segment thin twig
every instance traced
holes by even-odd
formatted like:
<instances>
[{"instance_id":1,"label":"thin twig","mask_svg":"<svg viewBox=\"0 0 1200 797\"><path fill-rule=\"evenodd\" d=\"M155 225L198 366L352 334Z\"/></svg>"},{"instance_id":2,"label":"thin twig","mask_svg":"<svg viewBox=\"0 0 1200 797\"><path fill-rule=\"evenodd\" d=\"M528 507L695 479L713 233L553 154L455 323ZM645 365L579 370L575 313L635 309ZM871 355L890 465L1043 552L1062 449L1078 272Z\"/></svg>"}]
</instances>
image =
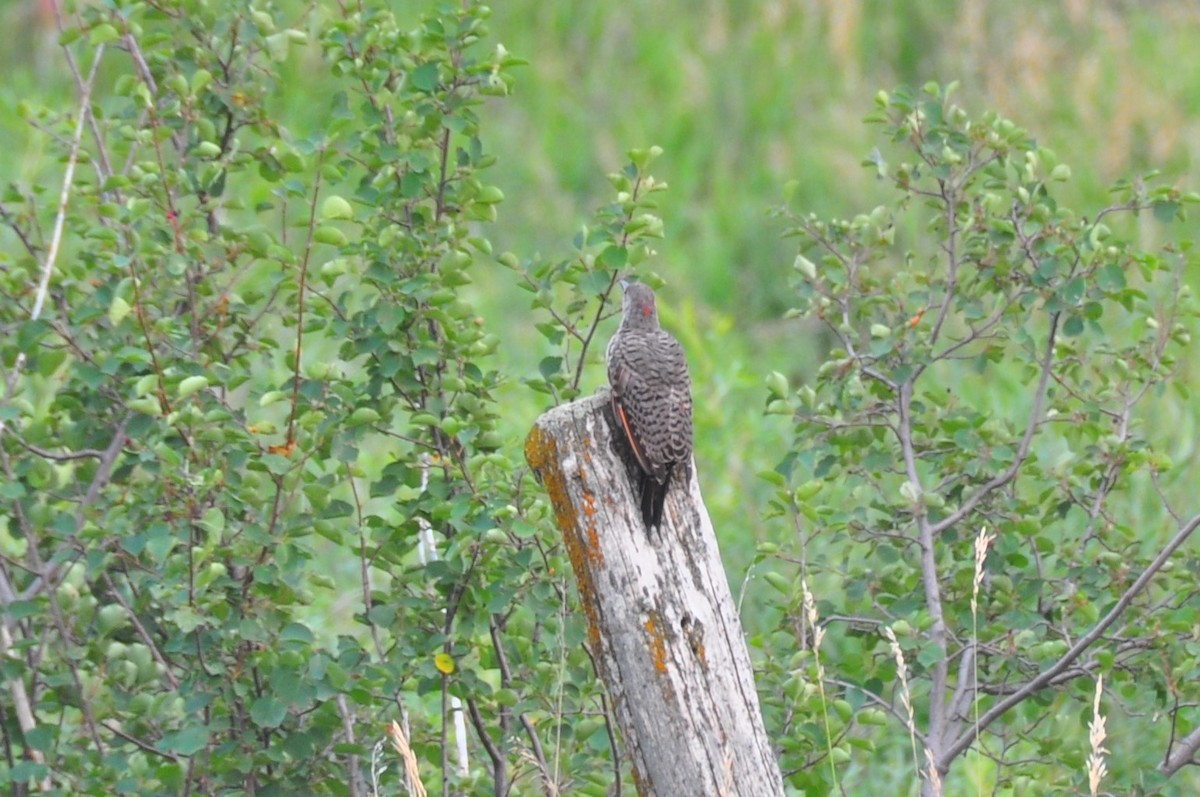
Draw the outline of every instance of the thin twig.
<instances>
[{"instance_id":1,"label":"thin twig","mask_svg":"<svg viewBox=\"0 0 1200 797\"><path fill-rule=\"evenodd\" d=\"M504 797L508 789L507 761L503 753L488 733L487 725L474 697L467 700L468 715L479 739L492 764L493 784L493 797Z\"/></svg>"},{"instance_id":2,"label":"thin twig","mask_svg":"<svg viewBox=\"0 0 1200 797\"><path fill-rule=\"evenodd\" d=\"M939 180L941 192L941 200L945 206L947 217L947 241L946 248L948 260L948 273L945 294L936 320L926 345L931 349L936 345L956 295L959 261L958 255L957 194L956 189L947 187L945 180Z\"/></svg>"},{"instance_id":3,"label":"thin twig","mask_svg":"<svg viewBox=\"0 0 1200 797\"><path fill-rule=\"evenodd\" d=\"M291 407L287 424L286 444L290 450L296 443L296 423L299 411L299 395L301 380L301 368L305 296L308 270L313 246L317 215L317 207L321 184L322 168L325 152L323 148L319 154L313 190L313 197L310 208L304 254L301 262L297 302L296 338L294 350L294 368Z\"/></svg>"},{"instance_id":4,"label":"thin twig","mask_svg":"<svg viewBox=\"0 0 1200 797\"><path fill-rule=\"evenodd\" d=\"M86 510L98 500L100 492L106 485L119 456L124 448L127 439L126 428L131 416L127 414L118 424L108 445L100 458L100 462L84 496L76 510L75 525L77 531L82 529Z\"/></svg>"},{"instance_id":5,"label":"thin twig","mask_svg":"<svg viewBox=\"0 0 1200 797\"><path fill-rule=\"evenodd\" d=\"M347 763L349 770L349 789L350 797L363 797L365 786L360 768L358 754L352 754L348 756ZM356 743L354 731L354 718L344 694L337 694L335 702L342 720L343 730L347 741L351 746Z\"/></svg>"},{"instance_id":6,"label":"thin twig","mask_svg":"<svg viewBox=\"0 0 1200 797\"><path fill-rule=\"evenodd\" d=\"M103 459L105 453L97 449L83 449L61 453L56 453L39 447L17 437L17 443L27 450L45 459L57 462L63 462L87 459Z\"/></svg>"},{"instance_id":7,"label":"thin twig","mask_svg":"<svg viewBox=\"0 0 1200 797\"><path fill-rule=\"evenodd\" d=\"M1050 325L1040 369L1040 375L1023 435L1012 463L1005 471L991 479L974 492L954 511L930 527L932 534L936 537L961 521L985 498L1014 479L1027 458L1040 420L1043 414L1043 408L1054 360L1054 352L1060 315L1057 311L1050 316Z\"/></svg>"},{"instance_id":8,"label":"thin twig","mask_svg":"<svg viewBox=\"0 0 1200 797\"><path fill-rule=\"evenodd\" d=\"M1195 762L1195 756L1200 747L1200 728L1196 728L1179 742L1177 747L1169 748L1165 757L1158 767L1158 771L1168 777L1173 775L1184 766Z\"/></svg>"},{"instance_id":9,"label":"thin twig","mask_svg":"<svg viewBox=\"0 0 1200 797\"><path fill-rule=\"evenodd\" d=\"M36 259L39 255L39 247L30 239L15 217L6 209L0 204L0 218L17 236L30 256Z\"/></svg>"},{"instance_id":10,"label":"thin twig","mask_svg":"<svg viewBox=\"0 0 1200 797\"><path fill-rule=\"evenodd\" d=\"M543 747L535 725L527 713L523 712L517 716L530 741L530 750L546 785L553 782ZM502 686L507 687L513 680L511 669L508 660L500 635L500 627L492 622L490 631L500 673Z\"/></svg>"},{"instance_id":11,"label":"thin twig","mask_svg":"<svg viewBox=\"0 0 1200 797\"><path fill-rule=\"evenodd\" d=\"M90 96L105 48L102 43L97 48L87 80L83 84L75 130L71 142L50 243L43 263L30 320L40 319L49 291L49 287L61 245L85 121L90 116ZM8 376L7 392L11 396L27 358L26 352L22 351L18 355ZM6 429L6 423L0 419L0 438Z\"/></svg>"},{"instance_id":12,"label":"thin twig","mask_svg":"<svg viewBox=\"0 0 1200 797\"><path fill-rule=\"evenodd\" d=\"M164 668L164 675L172 689L177 691L180 687L180 682L172 670L171 665L145 626L112 579L109 571L105 570L102 575L111 595L125 611L142 641L150 651L156 662Z\"/></svg>"},{"instance_id":13,"label":"thin twig","mask_svg":"<svg viewBox=\"0 0 1200 797\"><path fill-rule=\"evenodd\" d=\"M173 753L164 751L153 745L134 736L123 730L118 723L108 720L101 720L100 725L113 734L137 747L147 754L164 758L178 764L180 760L179 756Z\"/></svg>"},{"instance_id":14,"label":"thin twig","mask_svg":"<svg viewBox=\"0 0 1200 797\"><path fill-rule=\"evenodd\" d=\"M60 196L57 213L32 312L31 319L35 320L40 317L48 292L49 285L61 244L64 226L85 122L90 113L90 96L105 48L104 44L100 44L97 48L88 77L83 86L78 115L69 153Z\"/></svg>"},{"instance_id":15,"label":"thin twig","mask_svg":"<svg viewBox=\"0 0 1200 797\"><path fill-rule=\"evenodd\" d=\"M604 312L611 294L617 283L620 276L620 271L614 271L606 288L599 297L597 309L586 334L582 341L576 372L572 381L572 390L578 390L583 371L587 353L594 336L601 322L607 317ZM639 198L643 176L639 173L630 192L630 209L625 215L621 226L625 228L619 245L623 248L628 247L629 239L628 224L632 219L635 206Z\"/></svg>"},{"instance_id":16,"label":"thin twig","mask_svg":"<svg viewBox=\"0 0 1200 797\"><path fill-rule=\"evenodd\" d=\"M9 695L12 699L19 726L23 734L28 734L36 728L37 723L23 678L7 678L7 683ZM12 651L14 642L10 632L8 615L6 610L3 615L3 622L0 622L0 659L7 659L12 655L16 655ZM44 763L45 759L41 751L31 749L32 760L37 763Z\"/></svg>"}]
</instances>

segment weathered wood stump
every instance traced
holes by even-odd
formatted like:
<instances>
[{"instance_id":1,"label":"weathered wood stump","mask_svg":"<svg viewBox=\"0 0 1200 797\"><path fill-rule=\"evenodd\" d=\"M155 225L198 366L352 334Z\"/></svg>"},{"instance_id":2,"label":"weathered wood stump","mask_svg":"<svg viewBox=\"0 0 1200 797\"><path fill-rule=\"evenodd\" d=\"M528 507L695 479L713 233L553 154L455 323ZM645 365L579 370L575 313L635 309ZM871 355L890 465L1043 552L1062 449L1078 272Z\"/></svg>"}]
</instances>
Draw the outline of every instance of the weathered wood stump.
<instances>
[{"instance_id":1,"label":"weathered wood stump","mask_svg":"<svg viewBox=\"0 0 1200 797\"><path fill-rule=\"evenodd\" d=\"M591 648L612 699L640 797L783 797L781 776L764 729L743 632L720 560L710 519L703 504L693 466L677 474L665 506L663 528L650 533L643 524L635 491L634 465L623 439L615 439L607 392L550 410L540 418L526 440L525 457L548 491L572 563L588 623Z\"/></svg>"}]
</instances>

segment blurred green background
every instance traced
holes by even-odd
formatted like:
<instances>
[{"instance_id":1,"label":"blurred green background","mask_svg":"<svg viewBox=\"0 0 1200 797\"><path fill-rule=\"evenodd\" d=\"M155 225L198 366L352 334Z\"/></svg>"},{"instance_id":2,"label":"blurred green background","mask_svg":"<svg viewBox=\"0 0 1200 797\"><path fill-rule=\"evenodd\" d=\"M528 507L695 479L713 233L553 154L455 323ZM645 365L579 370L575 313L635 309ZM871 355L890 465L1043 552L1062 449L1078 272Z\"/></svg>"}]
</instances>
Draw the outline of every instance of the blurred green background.
<instances>
[{"instance_id":1,"label":"blurred green background","mask_svg":"<svg viewBox=\"0 0 1200 797\"><path fill-rule=\"evenodd\" d=\"M612 194L604 175L624 166L626 149L657 144L665 150L652 171L671 185L661 209L667 233L653 267L668 283L661 292L664 322L681 338L691 358L695 388L698 469L735 594L746 590L744 613L751 636L769 629L778 592L745 576L759 541L785 541L796 532L786 521L762 519L773 488L755 475L774 466L787 450L790 427L783 419L764 416L763 375L778 369L799 385L819 360L819 330L801 319L784 320L794 250L767 212L782 200L785 184L796 179L795 204L823 215L847 216L880 204L889 191L862 162L879 142L874 129L862 122L880 88L958 80L958 100L975 113L991 109L1016 121L1073 168L1060 197L1086 215L1105 205L1110 182L1153 169L1180 189L1200 190L1192 165L1200 153L1200 7L1194 0L1041 0L891 2L887 0L630 0L625 3L505 1L494 6L492 39L531 63L520 70L514 96L490 102L482 111L485 143L499 160L490 177L508 196L487 237L521 257L565 258L580 227ZM56 197L62 166L21 112L21 103L73 109L75 89L61 58L50 4L44 0L8 0L0 5L6 43L0 54L0 185L44 183ZM503 340L498 355L506 372L533 375L548 346L530 323L527 298L506 269L484 265L474 271L473 297ZM294 50L274 114L299 135L320 127L325 103L310 101L328 79L317 46ZM1194 476L1194 440L1200 407L1194 402L1151 420L1173 459ZM513 381L506 388L509 442L515 449L549 399ZM1007 406L1019 389L1017 384L962 385L967 399ZM1150 246L1167 232L1148 219L1123 232ZM590 391L605 379L598 348L583 389ZM415 21L433 3L395 3ZM1172 237L1195 238L1195 221L1168 231ZM1112 743L1116 753L1139 740L1128 736ZM1198 370L1190 364L1184 374L1194 391Z\"/></svg>"},{"instance_id":2,"label":"blurred green background","mask_svg":"<svg viewBox=\"0 0 1200 797\"><path fill-rule=\"evenodd\" d=\"M786 450L787 423L763 416L763 375L777 369L799 385L818 360L818 331L803 320L784 320L793 250L767 212L782 200L785 183L796 179L795 205L838 217L869 209L887 197L887 187L862 162L879 142L874 129L862 123L877 91L905 83L961 81L958 99L975 113L992 109L1017 121L1074 169L1061 198L1086 214L1103 205L1111 181L1157 168L1168 182L1193 191L1199 187L1190 167L1200 147L1200 5L1187 0L1135 3L1099 0L892 3L884 0L761 0L754 2L654 0L608 3L507 0L494 6L491 40L531 63L520 70L514 95L483 108L485 142L500 160L490 177L507 194L498 222L485 232L497 246L523 257L567 257L576 231L612 193L604 175L625 165L627 148L657 144L665 149L653 172L671 185L661 208L667 231L653 268L668 281L661 298L664 320L684 342L692 361L697 403L697 453L702 483L736 591L759 540L790 536L790 527L761 520L771 490L755 473L774 466ZM21 103L72 108L74 90L58 47L49 0L9 0L0 9L9 44L0 51L0 184L16 181L57 186L62 168L47 152L46 138L22 119ZM508 373L533 374L547 346L529 322L528 299L504 269L483 267L475 272L474 298L504 338L499 354ZM327 89L318 48L295 49L273 111L299 135L324 124L312 95ZM513 381L508 388L513 446L549 400ZM1191 459L1195 412L1171 418L1177 462ZM598 349L583 388L590 391L604 380ZM1150 222L1128 232L1150 245L1163 230ZM416 21L433 3L397 3L398 11Z\"/></svg>"},{"instance_id":3,"label":"blurred green background","mask_svg":"<svg viewBox=\"0 0 1200 797\"><path fill-rule=\"evenodd\" d=\"M876 206L890 191L862 161L879 142L875 128L862 123L876 92L903 83L960 80L959 100L976 114L990 109L1012 118L1072 166L1074 176L1061 197L1087 215L1105 204L1112 180L1154 169L1183 189L1199 187L1190 167L1200 145L1200 5L1188 2L951 2L901 3L842 0L734 3L647 0L615 4L509 2L497 6L493 28L508 49L530 59L512 100L492 106L492 146L501 159L496 179L509 195L495 238L499 245L521 252L560 253L589 210L609 195L603 175L622 165L626 147L658 144L666 149L654 172L672 185L662 206L667 230L657 268L669 283L663 292L669 320L685 337L696 373L702 476L720 529L754 521L739 499L753 484L752 470L772 466L783 428L760 418L762 374L776 368L800 383L815 355L813 330L800 320L784 321L793 251L766 210L780 202L786 181L798 180L795 204L825 215L845 216ZM1194 238L1194 232L1147 223L1130 233L1149 246L1162 234ZM529 331L520 339L538 345Z\"/></svg>"},{"instance_id":4,"label":"blurred green background","mask_svg":"<svg viewBox=\"0 0 1200 797\"><path fill-rule=\"evenodd\" d=\"M862 123L878 90L933 80L962 82L956 98L975 114L990 109L1015 120L1074 169L1060 197L1086 215L1107 204L1109 184L1121 177L1159 169L1163 180L1189 190L1200 187L1190 168L1200 146L1200 5L1193 2L989 2L978 0L895 3L882 0L797 0L766 2L643 0L619 4L517 2L496 4L494 35L513 52L529 59L513 97L487 110L492 147L500 159L495 179L508 195L494 239L500 248L559 257L588 213L611 194L603 175L622 166L627 147L659 144L666 151L653 170L672 185L661 208L667 231L655 268L669 281L662 293L666 320L681 336L692 359L697 398L697 446L701 478L736 592L757 539L778 539L795 533L784 522L760 523L769 491L754 474L777 463L790 428L778 418L763 418L762 375L776 369L802 384L820 352L817 331L802 320L783 320L794 251L766 211L781 200L786 182L798 180L794 205L840 217L871 209L891 192L862 161L880 142L875 128ZM1161 434L1176 434L1171 453L1178 464L1192 459L1196 412L1171 418ZM542 342L530 328L513 324L505 356L536 362ZM1161 236L1196 237L1193 229L1167 228L1148 219L1127 233L1149 247ZM1019 393L1015 384L963 387L1007 394L976 397L1003 406ZM519 319L525 297L505 283L496 286ZM779 597L752 587L750 606ZM594 367L593 384L603 380L602 368Z\"/></svg>"}]
</instances>

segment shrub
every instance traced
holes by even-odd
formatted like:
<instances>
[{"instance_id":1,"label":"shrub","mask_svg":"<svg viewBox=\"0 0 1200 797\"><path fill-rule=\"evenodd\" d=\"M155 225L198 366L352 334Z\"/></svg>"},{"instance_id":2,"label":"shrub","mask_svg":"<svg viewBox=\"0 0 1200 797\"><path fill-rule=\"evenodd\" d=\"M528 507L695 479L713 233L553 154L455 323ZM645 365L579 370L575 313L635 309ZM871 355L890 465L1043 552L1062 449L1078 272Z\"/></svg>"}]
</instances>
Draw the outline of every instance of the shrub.
<instances>
[{"instance_id":1,"label":"shrub","mask_svg":"<svg viewBox=\"0 0 1200 797\"><path fill-rule=\"evenodd\" d=\"M1117 233L1121 218L1144 213L1171 222L1194 197L1138 181L1116 185L1113 204L1083 215L1057 202L1054 188L1070 178L1070 169L1020 127L993 114L974 119L950 98L950 90L931 85L920 92L881 93L874 117L901 161L892 165L877 151L867 163L895 188L895 202L845 221L783 211L799 244L795 265L796 313L818 321L833 341L823 365L795 392L782 374L772 377L770 411L795 417L793 449L777 471L777 511L796 519L799 568L814 588L827 639L822 664L838 689L829 730L810 718L831 712L818 690L803 686L815 676L813 652L789 663L780 644L767 668L792 684L773 704L784 717L784 767L799 785L828 787L836 771L808 766L827 755L846 761L852 748L878 740L863 727L888 722L908 749L927 793L970 751L974 783L1013 785L1031 777L1044 788L1084 783L1084 746L1072 749L1063 724L1085 727L1098 677L1135 712L1158 711L1173 719L1141 734L1128 759L1113 768L1117 791L1150 784L1172 772L1154 770L1177 742L1170 730L1193 699L1194 557L1180 549L1200 521L1169 496L1172 467L1152 420L1188 341L1194 310L1181 276L1195 257L1186 243L1141 250ZM807 651L813 623L797 584L784 628Z\"/></svg>"}]
</instances>

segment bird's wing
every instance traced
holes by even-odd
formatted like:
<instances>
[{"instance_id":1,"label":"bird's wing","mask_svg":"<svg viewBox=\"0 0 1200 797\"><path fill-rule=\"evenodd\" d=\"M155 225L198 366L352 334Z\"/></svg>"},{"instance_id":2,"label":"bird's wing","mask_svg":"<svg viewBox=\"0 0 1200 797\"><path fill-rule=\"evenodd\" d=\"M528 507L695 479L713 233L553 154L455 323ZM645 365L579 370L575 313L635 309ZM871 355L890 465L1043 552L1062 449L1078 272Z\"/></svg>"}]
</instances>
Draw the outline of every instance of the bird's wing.
<instances>
[{"instance_id":1,"label":"bird's wing","mask_svg":"<svg viewBox=\"0 0 1200 797\"><path fill-rule=\"evenodd\" d=\"M621 404L619 399L614 393L612 402L614 414L620 423L629 444L641 469L648 474L654 472L647 460L644 452L631 426L629 415Z\"/></svg>"}]
</instances>

